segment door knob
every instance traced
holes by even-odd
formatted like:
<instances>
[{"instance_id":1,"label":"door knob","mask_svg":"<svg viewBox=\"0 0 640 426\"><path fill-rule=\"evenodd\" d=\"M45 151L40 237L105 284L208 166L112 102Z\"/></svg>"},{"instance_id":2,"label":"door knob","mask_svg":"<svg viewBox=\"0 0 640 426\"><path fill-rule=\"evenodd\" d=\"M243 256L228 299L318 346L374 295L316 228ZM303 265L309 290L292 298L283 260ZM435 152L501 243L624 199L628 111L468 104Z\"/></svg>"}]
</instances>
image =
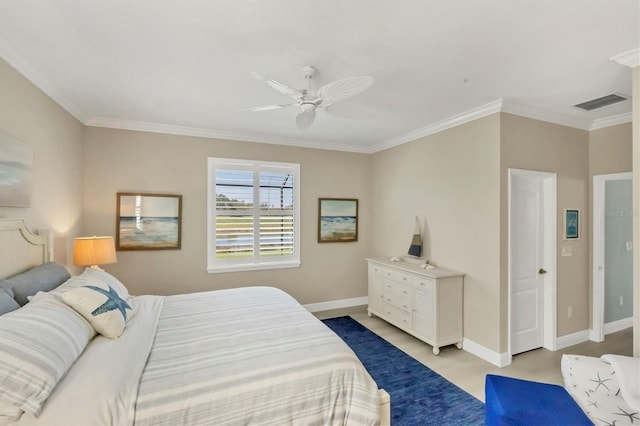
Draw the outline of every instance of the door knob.
<instances>
[{"instance_id":1,"label":"door knob","mask_svg":"<svg viewBox=\"0 0 640 426\"><path fill-rule=\"evenodd\" d=\"M546 274L548 272L545 269L541 268L540 268L538 272L538 273L542 275L542 274Z\"/></svg>"}]
</instances>

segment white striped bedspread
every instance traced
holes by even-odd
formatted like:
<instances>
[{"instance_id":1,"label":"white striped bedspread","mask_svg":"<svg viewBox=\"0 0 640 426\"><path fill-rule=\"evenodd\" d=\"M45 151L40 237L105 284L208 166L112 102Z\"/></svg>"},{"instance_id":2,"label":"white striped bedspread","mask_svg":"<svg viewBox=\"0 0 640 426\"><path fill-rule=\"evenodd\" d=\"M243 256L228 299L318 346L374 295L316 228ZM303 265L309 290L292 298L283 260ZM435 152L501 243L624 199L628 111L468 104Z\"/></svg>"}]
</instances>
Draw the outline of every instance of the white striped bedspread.
<instances>
[{"instance_id":1,"label":"white striped bedspread","mask_svg":"<svg viewBox=\"0 0 640 426\"><path fill-rule=\"evenodd\" d=\"M271 287L250 287L246 288L162 297L137 297L135 303L140 304L121 339L138 323L147 310L141 308L148 301L162 306L151 348L144 357L146 363L140 377L128 377L140 383L136 391L117 392L118 399L134 398L133 403L110 403L130 412L101 415L96 421L122 424L149 425L192 425L203 424L226 425L372 425L378 423L379 399L376 385L355 355L343 341L286 293ZM125 355L129 364L135 351ZM105 412L103 407L91 411ZM76 400L74 407L83 404Z\"/></svg>"},{"instance_id":2,"label":"white striped bedspread","mask_svg":"<svg viewBox=\"0 0 640 426\"><path fill-rule=\"evenodd\" d=\"M136 407L136 425L187 423L244 424L355 424L375 424L378 413L377 387L351 350L331 331L284 292L271 288L256 287L252 288L168 297L165 301L154 344L141 380Z\"/></svg>"}]
</instances>

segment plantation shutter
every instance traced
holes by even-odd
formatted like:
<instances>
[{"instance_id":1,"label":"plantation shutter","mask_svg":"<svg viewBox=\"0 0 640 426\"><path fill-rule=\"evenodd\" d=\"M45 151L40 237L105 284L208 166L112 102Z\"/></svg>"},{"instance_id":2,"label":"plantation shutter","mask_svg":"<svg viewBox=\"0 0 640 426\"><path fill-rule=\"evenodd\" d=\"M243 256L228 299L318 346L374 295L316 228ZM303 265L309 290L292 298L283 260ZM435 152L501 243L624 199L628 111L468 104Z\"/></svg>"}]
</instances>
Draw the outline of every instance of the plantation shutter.
<instances>
[{"instance_id":1,"label":"plantation shutter","mask_svg":"<svg viewBox=\"0 0 640 426\"><path fill-rule=\"evenodd\" d=\"M216 250L216 259L227 258L253 257L255 240L254 239L254 181L253 172L247 171L223 170L216 170Z\"/></svg>"},{"instance_id":2,"label":"plantation shutter","mask_svg":"<svg viewBox=\"0 0 640 426\"><path fill-rule=\"evenodd\" d=\"M214 212L210 212L210 228L209 251L209 266L218 269L226 265L247 266L251 268L257 265L275 265L285 262L294 261L296 267L299 263L297 221L299 205L297 187L298 165L289 165L285 163L248 162L239 160L210 159L210 188L213 182L214 194L210 190L209 197L215 196Z\"/></svg>"}]
</instances>

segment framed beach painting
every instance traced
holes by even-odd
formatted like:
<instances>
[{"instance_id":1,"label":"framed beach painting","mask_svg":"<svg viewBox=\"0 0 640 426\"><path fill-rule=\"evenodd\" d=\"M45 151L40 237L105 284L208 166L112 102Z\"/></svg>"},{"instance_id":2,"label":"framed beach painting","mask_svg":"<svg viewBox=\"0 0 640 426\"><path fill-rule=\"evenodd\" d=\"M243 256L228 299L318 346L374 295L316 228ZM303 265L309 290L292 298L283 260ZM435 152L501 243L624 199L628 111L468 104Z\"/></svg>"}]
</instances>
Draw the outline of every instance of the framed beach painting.
<instances>
[{"instance_id":1,"label":"framed beach painting","mask_svg":"<svg viewBox=\"0 0 640 426\"><path fill-rule=\"evenodd\" d=\"M119 192L117 196L116 250L158 250L181 249L181 215L182 195L131 193Z\"/></svg>"},{"instance_id":2,"label":"framed beach painting","mask_svg":"<svg viewBox=\"0 0 640 426\"><path fill-rule=\"evenodd\" d=\"M355 242L358 238L358 199L327 198L319 198L318 243L335 242Z\"/></svg>"},{"instance_id":3,"label":"framed beach painting","mask_svg":"<svg viewBox=\"0 0 640 426\"><path fill-rule=\"evenodd\" d=\"M580 222L579 213L579 209L564 209L564 240L579 239L579 220Z\"/></svg>"},{"instance_id":4,"label":"framed beach painting","mask_svg":"<svg viewBox=\"0 0 640 426\"><path fill-rule=\"evenodd\" d=\"M8 136L0 134L0 206L15 207L29 207L31 201L32 167L33 150L31 146Z\"/></svg>"}]
</instances>

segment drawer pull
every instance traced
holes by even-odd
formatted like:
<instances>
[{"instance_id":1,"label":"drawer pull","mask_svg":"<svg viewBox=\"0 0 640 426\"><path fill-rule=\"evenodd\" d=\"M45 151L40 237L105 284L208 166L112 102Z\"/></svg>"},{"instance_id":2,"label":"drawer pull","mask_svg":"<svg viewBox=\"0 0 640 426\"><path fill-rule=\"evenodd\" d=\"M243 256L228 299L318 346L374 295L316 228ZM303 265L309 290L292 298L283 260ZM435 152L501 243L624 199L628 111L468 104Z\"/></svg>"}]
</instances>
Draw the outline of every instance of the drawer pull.
<instances>
[{"instance_id":1,"label":"drawer pull","mask_svg":"<svg viewBox=\"0 0 640 426\"><path fill-rule=\"evenodd\" d=\"M408 306L407 305L403 305L403 308L408 308Z\"/></svg>"},{"instance_id":2,"label":"drawer pull","mask_svg":"<svg viewBox=\"0 0 640 426\"><path fill-rule=\"evenodd\" d=\"M387 288L391 288L391 285L387 284Z\"/></svg>"},{"instance_id":3,"label":"drawer pull","mask_svg":"<svg viewBox=\"0 0 640 426\"><path fill-rule=\"evenodd\" d=\"M391 315L391 312L387 311L387 314L390 315Z\"/></svg>"},{"instance_id":4,"label":"drawer pull","mask_svg":"<svg viewBox=\"0 0 640 426\"><path fill-rule=\"evenodd\" d=\"M427 285L423 282L420 282L421 287L422 286L423 286Z\"/></svg>"},{"instance_id":5,"label":"drawer pull","mask_svg":"<svg viewBox=\"0 0 640 426\"><path fill-rule=\"evenodd\" d=\"M405 281L407 280L407 277L404 277L402 278L404 282Z\"/></svg>"},{"instance_id":6,"label":"drawer pull","mask_svg":"<svg viewBox=\"0 0 640 426\"><path fill-rule=\"evenodd\" d=\"M387 301L391 301L391 299L389 298L387 298Z\"/></svg>"},{"instance_id":7,"label":"drawer pull","mask_svg":"<svg viewBox=\"0 0 640 426\"><path fill-rule=\"evenodd\" d=\"M402 292L405 294L407 294L407 291L405 290Z\"/></svg>"},{"instance_id":8,"label":"drawer pull","mask_svg":"<svg viewBox=\"0 0 640 426\"><path fill-rule=\"evenodd\" d=\"M385 273L389 276L392 274L389 272Z\"/></svg>"}]
</instances>

